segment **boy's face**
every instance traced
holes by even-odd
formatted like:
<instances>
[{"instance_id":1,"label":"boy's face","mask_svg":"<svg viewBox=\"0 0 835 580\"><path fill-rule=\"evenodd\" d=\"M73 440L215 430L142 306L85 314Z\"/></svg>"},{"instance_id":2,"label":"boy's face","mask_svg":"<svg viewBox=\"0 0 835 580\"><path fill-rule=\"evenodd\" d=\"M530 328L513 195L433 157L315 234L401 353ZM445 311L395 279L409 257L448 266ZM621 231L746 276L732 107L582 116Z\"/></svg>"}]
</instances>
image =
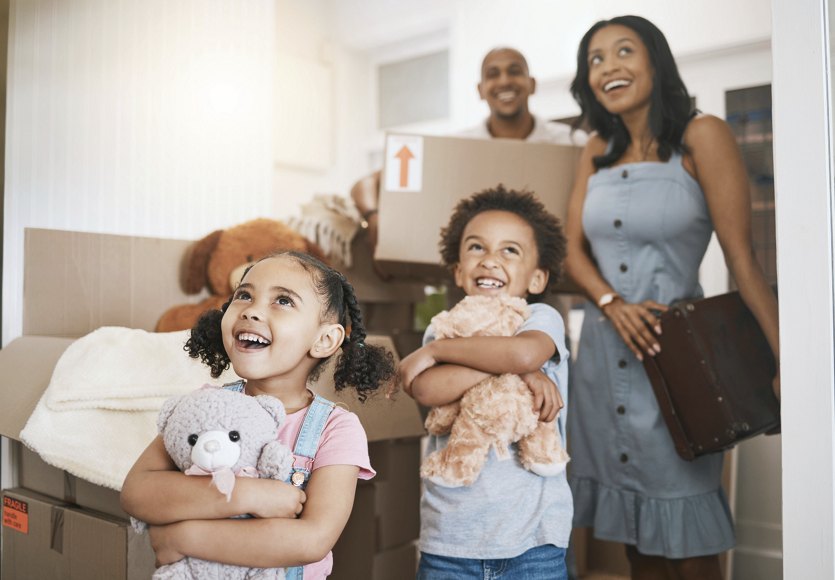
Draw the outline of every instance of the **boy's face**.
<instances>
[{"instance_id":1,"label":"boy's face","mask_svg":"<svg viewBox=\"0 0 835 580\"><path fill-rule=\"evenodd\" d=\"M548 271L539 267L539 257L533 229L523 218L511 212L495 210L478 213L464 228L459 253L459 260L454 269L455 283L468 295L506 295L525 298L530 294L539 294L544 290L548 280Z\"/></svg>"}]
</instances>

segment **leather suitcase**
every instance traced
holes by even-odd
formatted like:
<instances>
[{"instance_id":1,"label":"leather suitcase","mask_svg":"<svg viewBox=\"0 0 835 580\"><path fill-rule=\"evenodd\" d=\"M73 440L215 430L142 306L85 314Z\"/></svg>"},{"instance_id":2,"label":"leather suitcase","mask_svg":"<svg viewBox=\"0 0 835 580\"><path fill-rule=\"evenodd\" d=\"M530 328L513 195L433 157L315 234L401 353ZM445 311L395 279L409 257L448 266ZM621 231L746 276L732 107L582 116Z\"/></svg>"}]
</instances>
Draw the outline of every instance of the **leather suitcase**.
<instances>
[{"instance_id":1,"label":"leather suitcase","mask_svg":"<svg viewBox=\"0 0 835 580\"><path fill-rule=\"evenodd\" d=\"M737 291L705 299L681 301L673 304L661 317L660 353L654 357L644 356L644 366L678 454L685 460L692 460L702 455L729 449L738 442L764 432L775 433L780 430L780 405L771 387L776 365L766 339L752 314L745 305Z\"/></svg>"}]
</instances>

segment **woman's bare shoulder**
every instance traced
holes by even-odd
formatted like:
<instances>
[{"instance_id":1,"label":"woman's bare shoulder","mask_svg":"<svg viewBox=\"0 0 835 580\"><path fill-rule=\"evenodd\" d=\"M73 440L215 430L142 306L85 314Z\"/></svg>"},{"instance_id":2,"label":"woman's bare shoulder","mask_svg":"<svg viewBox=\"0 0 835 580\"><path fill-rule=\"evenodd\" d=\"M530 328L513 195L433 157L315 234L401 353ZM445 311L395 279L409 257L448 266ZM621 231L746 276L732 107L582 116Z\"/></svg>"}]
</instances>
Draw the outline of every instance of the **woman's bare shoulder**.
<instances>
[{"instance_id":1,"label":"woman's bare shoulder","mask_svg":"<svg viewBox=\"0 0 835 580\"><path fill-rule=\"evenodd\" d=\"M730 128L726 122L718 117L708 114L700 114L689 122L684 134L684 141L687 146L691 148L698 148L700 144L711 143L718 139L733 138L733 134Z\"/></svg>"}]
</instances>

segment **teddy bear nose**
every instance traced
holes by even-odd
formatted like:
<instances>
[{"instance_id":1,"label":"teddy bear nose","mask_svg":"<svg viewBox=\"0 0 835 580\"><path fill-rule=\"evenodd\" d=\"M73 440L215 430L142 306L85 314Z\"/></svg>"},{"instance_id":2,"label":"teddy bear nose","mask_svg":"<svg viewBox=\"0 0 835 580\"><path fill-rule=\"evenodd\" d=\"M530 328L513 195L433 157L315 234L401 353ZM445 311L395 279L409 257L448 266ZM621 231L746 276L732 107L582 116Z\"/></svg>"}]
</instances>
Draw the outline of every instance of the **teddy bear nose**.
<instances>
[{"instance_id":1,"label":"teddy bear nose","mask_svg":"<svg viewBox=\"0 0 835 580\"><path fill-rule=\"evenodd\" d=\"M205 443L204 448L206 452L211 453L217 453L220 449L220 445L218 441L214 440L210 440Z\"/></svg>"}]
</instances>

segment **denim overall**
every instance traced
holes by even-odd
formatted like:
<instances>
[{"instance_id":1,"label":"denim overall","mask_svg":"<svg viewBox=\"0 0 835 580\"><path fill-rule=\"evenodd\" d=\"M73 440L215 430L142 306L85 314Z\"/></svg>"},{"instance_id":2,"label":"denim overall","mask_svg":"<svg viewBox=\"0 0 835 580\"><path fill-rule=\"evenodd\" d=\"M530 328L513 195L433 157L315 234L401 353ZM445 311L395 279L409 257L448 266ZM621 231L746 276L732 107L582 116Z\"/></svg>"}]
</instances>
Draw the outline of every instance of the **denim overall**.
<instances>
[{"instance_id":1,"label":"denim overall","mask_svg":"<svg viewBox=\"0 0 835 580\"><path fill-rule=\"evenodd\" d=\"M307 411L295 443L293 453L295 461L289 477L284 481L304 490L309 479L312 465L320 442L322 433L335 404L316 394ZM303 566L297 566L286 569L286 580L303 580ZM246 382L242 380L222 386L226 389L238 392L244 392Z\"/></svg>"}]
</instances>

